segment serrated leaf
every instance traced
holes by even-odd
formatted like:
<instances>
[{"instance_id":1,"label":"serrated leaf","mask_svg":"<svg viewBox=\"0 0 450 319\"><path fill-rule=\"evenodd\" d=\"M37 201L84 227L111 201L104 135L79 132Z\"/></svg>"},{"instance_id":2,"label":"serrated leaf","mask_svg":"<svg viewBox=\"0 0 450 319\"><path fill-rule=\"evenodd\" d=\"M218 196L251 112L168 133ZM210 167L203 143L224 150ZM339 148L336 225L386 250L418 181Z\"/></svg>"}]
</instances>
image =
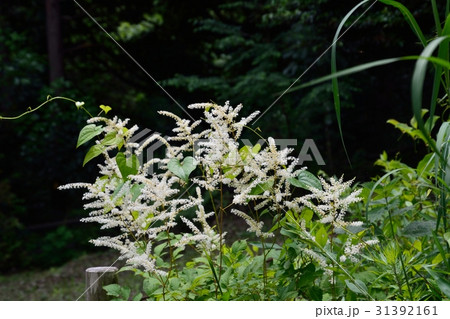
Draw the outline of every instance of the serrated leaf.
<instances>
[{"instance_id":1,"label":"serrated leaf","mask_svg":"<svg viewBox=\"0 0 450 319\"><path fill-rule=\"evenodd\" d=\"M126 179L129 175L133 175L137 174L139 167L139 161L136 155L134 155L134 154L127 158L125 154L120 152L116 155L116 162L121 173L123 179Z\"/></svg>"},{"instance_id":2,"label":"serrated leaf","mask_svg":"<svg viewBox=\"0 0 450 319\"><path fill-rule=\"evenodd\" d=\"M435 222L431 221L413 221L404 228L402 232L404 236L414 237L418 237L422 236L431 235L433 230L435 226Z\"/></svg>"},{"instance_id":3,"label":"serrated leaf","mask_svg":"<svg viewBox=\"0 0 450 319\"><path fill-rule=\"evenodd\" d=\"M94 158L98 156L103 152L105 148L103 145L98 144L93 146L92 146L87 153L85 157L83 163L83 167L87 163Z\"/></svg>"},{"instance_id":4,"label":"serrated leaf","mask_svg":"<svg viewBox=\"0 0 450 319\"><path fill-rule=\"evenodd\" d=\"M77 143L77 148L90 140L94 137L102 133L103 132L103 128L102 126L98 126L94 124L88 124L80 131Z\"/></svg>"},{"instance_id":5,"label":"serrated leaf","mask_svg":"<svg viewBox=\"0 0 450 319\"><path fill-rule=\"evenodd\" d=\"M181 164L178 158L173 158L169 161L168 166L169 171L170 171L178 177L186 182L188 182L190 173L195 170L196 166L195 158L191 157L186 157Z\"/></svg>"},{"instance_id":6,"label":"serrated leaf","mask_svg":"<svg viewBox=\"0 0 450 319\"><path fill-rule=\"evenodd\" d=\"M301 188L308 190L311 187L318 189L322 189L322 185L319 179L313 174L305 170L300 172L297 178L290 178L287 180L291 183L290 184L296 187Z\"/></svg>"}]
</instances>

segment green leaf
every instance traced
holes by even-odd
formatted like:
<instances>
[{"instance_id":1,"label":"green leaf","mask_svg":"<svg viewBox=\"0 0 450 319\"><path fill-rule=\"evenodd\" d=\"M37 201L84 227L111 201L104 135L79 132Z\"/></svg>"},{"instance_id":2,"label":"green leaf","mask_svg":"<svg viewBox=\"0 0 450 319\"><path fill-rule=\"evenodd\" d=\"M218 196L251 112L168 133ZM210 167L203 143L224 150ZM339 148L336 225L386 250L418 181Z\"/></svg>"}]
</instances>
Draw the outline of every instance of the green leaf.
<instances>
[{"instance_id":1,"label":"green leaf","mask_svg":"<svg viewBox=\"0 0 450 319\"><path fill-rule=\"evenodd\" d=\"M315 233L315 239L318 244L322 247L324 247L326 244L328 240L328 234L327 232L323 226L320 226L319 230Z\"/></svg>"},{"instance_id":2,"label":"green leaf","mask_svg":"<svg viewBox=\"0 0 450 319\"><path fill-rule=\"evenodd\" d=\"M131 293L131 288L127 287L121 287L120 296L121 299L127 301L128 301L129 298Z\"/></svg>"},{"instance_id":3,"label":"green leaf","mask_svg":"<svg viewBox=\"0 0 450 319\"><path fill-rule=\"evenodd\" d=\"M121 286L117 284L111 284L109 285L103 287L103 288L106 292L108 296L120 297L121 293Z\"/></svg>"},{"instance_id":4,"label":"green leaf","mask_svg":"<svg viewBox=\"0 0 450 319\"><path fill-rule=\"evenodd\" d=\"M431 221L414 221L409 224L403 229L403 234L404 236L415 237L419 237L429 235L431 235L435 225L435 222Z\"/></svg>"},{"instance_id":5,"label":"green leaf","mask_svg":"<svg viewBox=\"0 0 450 319\"><path fill-rule=\"evenodd\" d=\"M301 188L308 190L312 187L320 190L322 189L322 185L319 179L313 174L305 170L300 172L297 178L291 178L288 180L293 186Z\"/></svg>"},{"instance_id":6,"label":"green leaf","mask_svg":"<svg viewBox=\"0 0 450 319\"><path fill-rule=\"evenodd\" d=\"M411 93L413 112L417 122L419 130L422 132L426 141L433 151L437 153L442 160L442 155L436 146L430 135L429 129L426 128L422 118L421 117L421 113L423 101L422 100L425 78L427 71L428 62L430 61L440 65L448 69L450 65L448 61L438 58L431 57L432 54L437 47L441 45L446 45L450 39L450 36L446 36L437 38L429 43L421 53L421 58L417 59L412 79L411 88Z\"/></svg>"},{"instance_id":7,"label":"green leaf","mask_svg":"<svg viewBox=\"0 0 450 319\"><path fill-rule=\"evenodd\" d=\"M257 144L253 146L252 151L253 154L257 154L261 149L261 145L259 144Z\"/></svg>"},{"instance_id":8,"label":"green leaf","mask_svg":"<svg viewBox=\"0 0 450 319\"><path fill-rule=\"evenodd\" d=\"M436 146L438 150L442 151L443 147L449 143L450 135L450 122L443 122L438 132L436 140Z\"/></svg>"},{"instance_id":9,"label":"green leaf","mask_svg":"<svg viewBox=\"0 0 450 319\"><path fill-rule=\"evenodd\" d=\"M427 271L433 278L441 291L446 297L450 298L450 285L449 281L444 278L437 272L433 270L428 267L424 267Z\"/></svg>"},{"instance_id":10,"label":"green leaf","mask_svg":"<svg viewBox=\"0 0 450 319\"><path fill-rule=\"evenodd\" d=\"M352 282L350 280L346 279L345 282L348 288L353 292L357 294L367 294L367 290L368 292L366 285L360 280L356 279L355 282L358 284L356 285Z\"/></svg>"},{"instance_id":11,"label":"green leaf","mask_svg":"<svg viewBox=\"0 0 450 319\"><path fill-rule=\"evenodd\" d=\"M94 137L102 133L103 132L103 128L102 126L98 126L94 124L88 124L80 131L77 143L77 148L90 140Z\"/></svg>"},{"instance_id":12,"label":"green leaf","mask_svg":"<svg viewBox=\"0 0 450 319\"><path fill-rule=\"evenodd\" d=\"M113 109L109 106L103 105L98 106L101 108L99 109L102 109L105 113L106 114L111 110Z\"/></svg>"},{"instance_id":13,"label":"green leaf","mask_svg":"<svg viewBox=\"0 0 450 319\"><path fill-rule=\"evenodd\" d=\"M311 287L317 276L315 267L313 263L310 263L301 269L300 268L301 274L301 275L297 282L298 287Z\"/></svg>"},{"instance_id":14,"label":"green leaf","mask_svg":"<svg viewBox=\"0 0 450 319\"><path fill-rule=\"evenodd\" d=\"M300 218L302 218L307 223L312 220L314 213L311 209L307 208L305 208L302 212Z\"/></svg>"},{"instance_id":15,"label":"green leaf","mask_svg":"<svg viewBox=\"0 0 450 319\"><path fill-rule=\"evenodd\" d=\"M396 1L390 0L380 0L380 2L393 6L400 10L403 15L413 31L417 36L421 42L424 47L427 45L427 41L422 31L417 22L412 14L405 6L400 3Z\"/></svg>"},{"instance_id":16,"label":"green leaf","mask_svg":"<svg viewBox=\"0 0 450 319\"><path fill-rule=\"evenodd\" d=\"M143 296L142 293L138 293L134 298L133 296L133 301L140 301L141 300Z\"/></svg>"},{"instance_id":17,"label":"green leaf","mask_svg":"<svg viewBox=\"0 0 450 319\"><path fill-rule=\"evenodd\" d=\"M447 68L450 66L450 62L446 61L446 60L429 56L422 55L420 56L408 56L393 58L389 58L381 60L371 62L363 64L357 66L342 70L330 75L324 76L301 85L295 86L290 89L289 93L308 87L332 80L333 78L337 78L345 76L367 70L373 68L393 63L402 61L415 60L424 60L432 62L440 65ZM438 38L430 42L429 46L435 41L443 42L442 38Z\"/></svg>"},{"instance_id":18,"label":"green leaf","mask_svg":"<svg viewBox=\"0 0 450 319\"><path fill-rule=\"evenodd\" d=\"M141 191L144 187L144 185L142 184L135 184L131 187L130 191L132 195L132 201L135 201L137 198L141 193Z\"/></svg>"},{"instance_id":19,"label":"green leaf","mask_svg":"<svg viewBox=\"0 0 450 319\"><path fill-rule=\"evenodd\" d=\"M139 167L139 161L136 155L133 154L132 156L127 158L125 154L120 152L116 155L116 162L124 180L130 175L134 175L137 174Z\"/></svg>"},{"instance_id":20,"label":"green leaf","mask_svg":"<svg viewBox=\"0 0 450 319\"><path fill-rule=\"evenodd\" d=\"M98 156L103 152L105 148L103 145L98 144L93 146L92 146L87 153L85 157L83 163L83 167L87 163L94 158Z\"/></svg>"},{"instance_id":21,"label":"green leaf","mask_svg":"<svg viewBox=\"0 0 450 319\"><path fill-rule=\"evenodd\" d=\"M188 182L189 178L189 175L194 171L196 167L196 163L194 158L192 157L186 157L181 164L178 158L173 158L169 161L168 166L169 171L170 171L178 177L186 182Z\"/></svg>"},{"instance_id":22,"label":"green leaf","mask_svg":"<svg viewBox=\"0 0 450 319\"><path fill-rule=\"evenodd\" d=\"M257 184L256 186L252 188L252 189L249 193L249 195L258 195L264 193L264 192L272 189L274 182L273 178L270 179L266 181L267 182Z\"/></svg>"},{"instance_id":23,"label":"green leaf","mask_svg":"<svg viewBox=\"0 0 450 319\"><path fill-rule=\"evenodd\" d=\"M450 245L450 232L446 232L443 236L446 241L447 241L448 245Z\"/></svg>"},{"instance_id":24,"label":"green leaf","mask_svg":"<svg viewBox=\"0 0 450 319\"><path fill-rule=\"evenodd\" d=\"M102 145L107 146L114 145L118 146L123 140L123 138L119 136L117 136L117 132L113 131L111 132L110 132L105 136L101 142Z\"/></svg>"},{"instance_id":25,"label":"green leaf","mask_svg":"<svg viewBox=\"0 0 450 319\"><path fill-rule=\"evenodd\" d=\"M432 163L435 155L434 153L429 153L418 163L417 168L417 172L420 177L424 172L430 172L433 167Z\"/></svg>"},{"instance_id":26,"label":"green leaf","mask_svg":"<svg viewBox=\"0 0 450 319\"><path fill-rule=\"evenodd\" d=\"M368 2L368 0L363 0L351 9L347 14L341 21L336 32L333 40L331 56L331 73L334 74L337 72L336 53L336 46L339 39L339 35L342 29L350 16L362 5ZM342 145L348 161L351 164L345 144L343 135L341 119L341 108L339 87L337 78L332 78L333 99L334 98L335 111Z\"/></svg>"}]
</instances>

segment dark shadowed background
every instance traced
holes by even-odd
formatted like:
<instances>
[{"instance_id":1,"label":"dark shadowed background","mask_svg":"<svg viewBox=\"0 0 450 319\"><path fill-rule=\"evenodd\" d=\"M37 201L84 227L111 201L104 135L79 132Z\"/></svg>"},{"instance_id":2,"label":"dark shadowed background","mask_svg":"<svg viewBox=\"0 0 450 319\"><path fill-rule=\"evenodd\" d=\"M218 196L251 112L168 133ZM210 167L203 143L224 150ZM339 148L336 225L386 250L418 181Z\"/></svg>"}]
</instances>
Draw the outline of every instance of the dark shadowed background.
<instances>
[{"instance_id":1,"label":"dark shadowed background","mask_svg":"<svg viewBox=\"0 0 450 319\"><path fill-rule=\"evenodd\" d=\"M359 1L343 0L173 1L148 1L78 0L79 4L101 24L182 107L191 103L212 101L221 104L228 100L234 105L244 103L244 115L256 110L263 111L329 47L339 22ZM1 0L0 5L0 116L16 115L45 101L46 97L60 95L84 102L87 109L96 114L99 104L111 105L113 115L131 118L133 124L167 134L170 123L155 113L161 109L184 115L178 106L71 0L31 0L23 1ZM0 271L5 272L56 265L94 249L87 240L97 235L97 226L77 222L87 213L82 210L81 191L61 192L56 187L69 182L92 181L95 177L95 166L93 162L82 168L82 161L87 148L75 149L78 133L88 117L69 102L53 102L40 110L16 121L0 121ZM256 124L267 136L299 140L298 153L305 138L313 139L327 165L319 167L312 162L304 162L314 173L319 169L331 175L344 173L347 179L366 180L380 172L373 164L383 150L393 157L400 151L406 163L412 162L424 153L420 147L412 148L409 138L402 139L397 131L385 122L392 117L406 123L410 118L410 79L414 62L404 62L393 66L378 68L341 79L342 117L343 131L352 166L347 161L340 140L334 108L331 82L286 94ZM383 58L420 54L421 47L399 11L377 2L342 38L337 48L339 69ZM427 1L410 0L406 3L423 30L433 30L431 7ZM330 73L330 55L329 51L300 79L301 83ZM356 14L347 25L356 20Z\"/></svg>"}]
</instances>

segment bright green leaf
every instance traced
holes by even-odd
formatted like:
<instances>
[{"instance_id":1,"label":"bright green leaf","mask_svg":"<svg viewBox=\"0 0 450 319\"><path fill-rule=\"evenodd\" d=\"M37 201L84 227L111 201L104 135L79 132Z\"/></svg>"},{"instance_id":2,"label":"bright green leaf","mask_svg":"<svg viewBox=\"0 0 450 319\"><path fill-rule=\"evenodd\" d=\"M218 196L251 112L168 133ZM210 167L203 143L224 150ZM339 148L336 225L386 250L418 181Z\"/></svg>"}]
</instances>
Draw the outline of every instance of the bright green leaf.
<instances>
[{"instance_id":1,"label":"bright green leaf","mask_svg":"<svg viewBox=\"0 0 450 319\"><path fill-rule=\"evenodd\" d=\"M83 167L87 163L94 158L98 156L103 152L105 148L103 145L98 144L93 146L92 146L87 153L85 157L83 163Z\"/></svg>"},{"instance_id":2,"label":"bright green leaf","mask_svg":"<svg viewBox=\"0 0 450 319\"><path fill-rule=\"evenodd\" d=\"M103 128L102 126L98 126L94 124L88 124L80 131L77 143L77 148L81 145L87 142L93 138L94 137L102 133L103 132Z\"/></svg>"},{"instance_id":3,"label":"bright green leaf","mask_svg":"<svg viewBox=\"0 0 450 319\"><path fill-rule=\"evenodd\" d=\"M288 180L293 186L301 188L308 190L311 187L318 189L322 189L322 185L319 179L313 174L305 170L302 170L296 178L291 178Z\"/></svg>"},{"instance_id":4,"label":"bright green leaf","mask_svg":"<svg viewBox=\"0 0 450 319\"><path fill-rule=\"evenodd\" d=\"M102 109L105 113L106 114L111 110L113 109L109 106L103 105L98 106L101 108L99 109Z\"/></svg>"},{"instance_id":5,"label":"bright green leaf","mask_svg":"<svg viewBox=\"0 0 450 319\"><path fill-rule=\"evenodd\" d=\"M101 142L102 145L109 146L114 145L118 146L122 141L123 143L123 138L119 136L117 136L117 132L113 131L114 132L109 132L103 139Z\"/></svg>"},{"instance_id":6,"label":"bright green leaf","mask_svg":"<svg viewBox=\"0 0 450 319\"><path fill-rule=\"evenodd\" d=\"M137 174L139 167L139 161L136 155L133 154L131 157L127 157L124 153L119 152L116 156L116 162L124 180L125 179L130 175L134 175Z\"/></svg>"},{"instance_id":7,"label":"bright green leaf","mask_svg":"<svg viewBox=\"0 0 450 319\"><path fill-rule=\"evenodd\" d=\"M321 225L319 229L315 234L315 238L317 243L322 247L324 247L326 244L328 240L328 234L324 227L322 226Z\"/></svg>"},{"instance_id":8,"label":"bright green leaf","mask_svg":"<svg viewBox=\"0 0 450 319\"><path fill-rule=\"evenodd\" d=\"M189 178L189 175L194 171L196 167L196 163L194 158L192 157L186 157L181 164L178 158L173 158L169 161L168 166L169 171L170 171L178 177L186 182L188 182Z\"/></svg>"}]
</instances>

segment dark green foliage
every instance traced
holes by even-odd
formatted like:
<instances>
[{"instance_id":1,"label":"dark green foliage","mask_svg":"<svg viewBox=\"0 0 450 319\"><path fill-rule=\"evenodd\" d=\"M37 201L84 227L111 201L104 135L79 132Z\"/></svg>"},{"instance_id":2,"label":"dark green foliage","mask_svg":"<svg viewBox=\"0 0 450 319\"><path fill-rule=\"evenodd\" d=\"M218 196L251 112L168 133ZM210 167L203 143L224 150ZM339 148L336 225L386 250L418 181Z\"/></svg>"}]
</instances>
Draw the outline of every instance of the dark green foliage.
<instances>
[{"instance_id":1,"label":"dark green foliage","mask_svg":"<svg viewBox=\"0 0 450 319\"><path fill-rule=\"evenodd\" d=\"M85 9L183 106L192 102L212 100L221 103L229 99L233 104L244 103L246 112L269 107L286 88L301 75L330 44L339 22L356 1L295 1L291 0L275 1L134 1L125 5L118 2L89 0L81 2ZM134 119L141 128L147 127L165 134L168 123L154 120L156 110L164 109L178 113L182 112L164 92L98 28L80 8L70 1L61 1L62 27L64 54L64 79L48 85L48 65L46 49L45 8L43 1L31 0L25 5L9 0L1 0L0 8L0 115L14 115L46 99L47 95L62 95L84 100L89 111L103 103L111 105L116 113ZM64 242L70 242L71 226L63 230L53 226L39 233L32 228L39 224L50 224L81 217L84 213L73 209L81 206L76 195L57 191L56 186L92 176L91 168L80 169L82 152L74 152L77 133L84 123L85 114L62 102L49 105L46 110L14 123L0 122L0 185L1 189L0 212L7 228L2 228L1 267L43 265L42 260L51 260L52 249L38 250L42 257L36 257L32 241L52 233ZM362 178L371 176L376 169L371 164L383 148L390 153L401 151L411 162L418 157L401 143L392 143L395 131L383 123L390 117L403 121L409 117L409 88L410 64L393 71L382 69L340 81L344 134L353 165L353 171L348 166L340 145L330 85L325 84L294 94L283 96L255 125L276 138L295 138L299 141L313 137L327 164L326 172L345 172ZM377 3L345 36L338 45L338 70L384 57L419 53L420 46L400 12ZM416 0L407 3L427 36L433 36L434 20L429 4ZM329 55L325 55L299 82L304 82L329 73ZM355 105L359 106L353 113L347 110ZM438 2L438 12L443 12L442 4ZM315 170L314 163L304 163Z\"/></svg>"}]
</instances>

